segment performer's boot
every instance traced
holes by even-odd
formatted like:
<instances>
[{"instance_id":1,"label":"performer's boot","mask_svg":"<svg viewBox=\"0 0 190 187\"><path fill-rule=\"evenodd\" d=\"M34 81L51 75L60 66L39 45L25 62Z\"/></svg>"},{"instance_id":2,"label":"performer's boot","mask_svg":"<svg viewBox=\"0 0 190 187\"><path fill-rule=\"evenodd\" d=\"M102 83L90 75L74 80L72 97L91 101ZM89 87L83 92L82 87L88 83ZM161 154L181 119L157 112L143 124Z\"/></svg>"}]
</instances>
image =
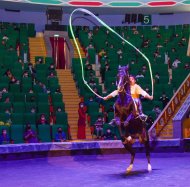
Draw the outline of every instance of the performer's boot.
<instances>
[{"instance_id":1,"label":"performer's boot","mask_svg":"<svg viewBox=\"0 0 190 187\"><path fill-rule=\"evenodd\" d=\"M116 122L115 118L114 120L113 118L108 124L112 126L114 126Z\"/></svg>"},{"instance_id":2,"label":"performer's boot","mask_svg":"<svg viewBox=\"0 0 190 187\"><path fill-rule=\"evenodd\" d=\"M142 113L138 116L142 121L146 122L145 121L147 120L148 116Z\"/></svg>"}]
</instances>

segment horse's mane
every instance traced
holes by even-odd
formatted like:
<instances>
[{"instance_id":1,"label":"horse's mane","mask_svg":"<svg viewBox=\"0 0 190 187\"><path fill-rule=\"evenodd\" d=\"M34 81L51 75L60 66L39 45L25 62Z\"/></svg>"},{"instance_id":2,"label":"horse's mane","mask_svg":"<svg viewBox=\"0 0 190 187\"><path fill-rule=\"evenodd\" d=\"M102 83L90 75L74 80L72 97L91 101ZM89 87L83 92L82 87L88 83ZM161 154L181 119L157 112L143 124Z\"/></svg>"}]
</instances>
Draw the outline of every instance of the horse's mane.
<instances>
[{"instance_id":1,"label":"horse's mane","mask_svg":"<svg viewBox=\"0 0 190 187\"><path fill-rule=\"evenodd\" d=\"M128 68L129 70L128 66L119 66L118 68L118 72L117 77L123 77L125 81L124 82L124 88L127 95L131 95L130 89L129 76Z\"/></svg>"}]
</instances>

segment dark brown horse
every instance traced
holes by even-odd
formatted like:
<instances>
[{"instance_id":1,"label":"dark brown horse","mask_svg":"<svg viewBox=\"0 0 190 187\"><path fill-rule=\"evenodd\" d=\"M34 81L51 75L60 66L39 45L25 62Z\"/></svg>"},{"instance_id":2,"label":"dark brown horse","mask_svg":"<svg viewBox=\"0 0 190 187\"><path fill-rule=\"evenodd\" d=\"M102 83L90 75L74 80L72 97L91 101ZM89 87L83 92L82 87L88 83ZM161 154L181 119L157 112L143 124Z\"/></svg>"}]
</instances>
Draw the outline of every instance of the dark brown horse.
<instances>
[{"instance_id":1,"label":"dark brown horse","mask_svg":"<svg viewBox=\"0 0 190 187\"><path fill-rule=\"evenodd\" d=\"M117 99L114 105L115 110L114 111L115 116L113 122L118 126L121 137L122 142L127 151L131 154L131 161L129 167L127 168L127 172L130 172L132 169L135 156L135 152L133 146L132 148L132 143L133 145L135 139L138 138L141 144L144 144L146 151L146 155L148 162L148 171L151 171L150 156L149 138L148 135L146 128L146 123L138 116L136 106L131 96L130 89L129 75L128 70L128 66L124 66L122 67L120 66L118 70L117 79Z\"/></svg>"}]
</instances>

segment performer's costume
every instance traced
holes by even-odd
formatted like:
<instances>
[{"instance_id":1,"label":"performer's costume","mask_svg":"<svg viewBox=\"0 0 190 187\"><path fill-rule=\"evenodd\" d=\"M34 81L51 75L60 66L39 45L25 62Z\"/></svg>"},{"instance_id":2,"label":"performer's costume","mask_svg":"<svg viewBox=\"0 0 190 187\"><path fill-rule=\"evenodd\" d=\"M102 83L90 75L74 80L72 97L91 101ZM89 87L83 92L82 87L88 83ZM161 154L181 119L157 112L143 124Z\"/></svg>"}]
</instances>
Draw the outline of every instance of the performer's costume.
<instances>
[{"instance_id":1,"label":"performer's costume","mask_svg":"<svg viewBox=\"0 0 190 187\"><path fill-rule=\"evenodd\" d=\"M137 112L140 116L141 115L143 114L142 110L142 106L141 101L139 97L139 95L142 95L144 98L147 94L148 96L148 93L142 89L139 85L135 84L131 86L131 95L137 107Z\"/></svg>"}]
</instances>

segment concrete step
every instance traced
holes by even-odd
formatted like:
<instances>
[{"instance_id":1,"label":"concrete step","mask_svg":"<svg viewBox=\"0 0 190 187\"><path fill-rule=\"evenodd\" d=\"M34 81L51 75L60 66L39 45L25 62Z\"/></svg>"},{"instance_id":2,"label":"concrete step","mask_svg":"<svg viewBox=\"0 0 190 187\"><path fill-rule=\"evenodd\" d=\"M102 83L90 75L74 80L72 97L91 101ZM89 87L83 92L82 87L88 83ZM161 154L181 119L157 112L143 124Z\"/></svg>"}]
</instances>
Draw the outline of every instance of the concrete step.
<instances>
[{"instance_id":1,"label":"concrete step","mask_svg":"<svg viewBox=\"0 0 190 187\"><path fill-rule=\"evenodd\" d=\"M74 119L70 119L69 121L69 125L70 124L73 124L75 127L78 122L78 117ZM70 126L71 126L72 125L70 125Z\"/></svg>"},{"instance_id":2,"label":"concrete step","mask_svg":"<svg viewBox=\"0 0 190 187\"><path fill-rule=\"evenodd\" d=\"M76 89L76 87L73 83L73 85L69 84L66 84L62 83L63 86L61 89L71 88ZM61 85L61 82L59 82L60 83Z\"/></svg>"},{"instance_id":3,"label":"concrete step","mask_svg":"<svg viewBox=\"0 0 190 187\"><path fill-rule=\"evenodd\" d=\"M68 117L73 120L79 119L78 118L78 112L74 113L68 113Z\"/></svg>"},{"instance_id":4,"label":"concrete step","mask_svg":"<svg viewBox=\"0 0 190 187\"><path fill-rule=\"evenodd\" d=\"M65 103L64 101L65 107L71 108L70 107L76 108L76 106L78 110L78 105L80 101L72 102L65 101Z\"/></svg>"},{"instance_id":5,"label":"concrete step","mask_svg":"<svg viewBox=\"0 0 190 187\"><path fill-rule=\"evenodd\" d=\"M65 98L64 103L65 103L65 107L71 108L70 107L76 108L78 110L78 105L80 101L77 100L77 101L74 102L68 102L68 100L67 100ZM76 107L77 107L77 108Z\"/></svg>"},{"instance_id":6,"label":"concrete step","mask_svg":"<svg viewBox=\"0 0 190 187\"><path fill-rule=\"evenodd\" d=\"M75 99L79 98L78 94L78 90L75 88L76 89L72 88L74 89L61 89L61 90L63 94L63 96L68 96L66 97L70 96Z\"/></svg>"}]
</instances>

